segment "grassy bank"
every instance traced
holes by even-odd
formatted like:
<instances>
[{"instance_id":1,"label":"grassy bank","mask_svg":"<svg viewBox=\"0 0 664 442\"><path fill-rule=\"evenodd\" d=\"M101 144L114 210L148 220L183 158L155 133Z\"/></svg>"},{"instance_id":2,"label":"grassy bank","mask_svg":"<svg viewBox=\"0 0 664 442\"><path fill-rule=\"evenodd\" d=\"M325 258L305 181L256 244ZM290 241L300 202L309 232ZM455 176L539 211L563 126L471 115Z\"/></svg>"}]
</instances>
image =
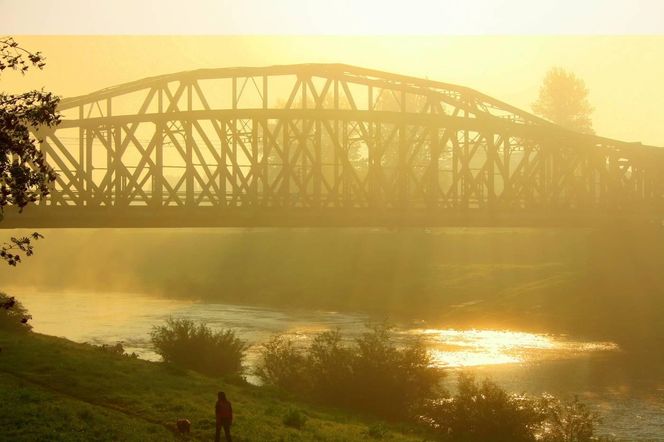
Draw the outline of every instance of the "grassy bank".
<instances>
[{"instance_id":1,"label":"grassy bank","mask_svg":"<svg viewBox=\"0 0 664 442\"><path fill-rule=\"evenodd\" d=\"M267 389L205 376L161 364L111 354L88 345L78 344L59 338L36 334L14 334L0 331L0 425L3 440L22 441L89 441L93 440L152 441L182 440L172 432L177 418L188 418L192 423L191 440L211 441L214 434L214 417L213 410L217 390L224 390L232 401L235 413L234 441L336 441L369 440L383 432L383 424L367 418L293 401L279 393ZM425 437L412 433L407 427L390 427L381 439L393 441L421 441ZM306 422L301 429L290 428L283 423L284 417L295 408L306 416Z\"/></svg>"}]
</instances>

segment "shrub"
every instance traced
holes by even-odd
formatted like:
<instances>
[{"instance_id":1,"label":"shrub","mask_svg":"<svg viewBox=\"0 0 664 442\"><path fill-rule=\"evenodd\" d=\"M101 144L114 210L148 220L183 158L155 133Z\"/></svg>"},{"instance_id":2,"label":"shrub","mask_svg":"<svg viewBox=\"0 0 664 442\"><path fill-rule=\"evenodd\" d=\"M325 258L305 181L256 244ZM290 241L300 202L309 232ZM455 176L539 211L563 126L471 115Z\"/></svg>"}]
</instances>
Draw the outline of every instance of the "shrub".
<instances>
[{"instance_id":1,"label":"shrub","mask_svg":"<svg viewBox=\"0 0 664 442\"><path fill-rule=\"evenodd\" d=\"M388 417L407 418L411 406L424 399L435 397L443 374L441 370L432 367L428 352L420 341L410 341L404 346L398 346L390 329L384 326L375 326L353 342L346 343L338 330L321 333L305 348L297 348L291 340L277 336L264 346L256 374L267 384L273 385L302 394L319 401L368 411Z\"/></svg>"},{"instance_id":2,"label":"shrub","mask_svg":"<svg viewBox=\"0 0 664 442\"><path fill-rule=\"evenodd\" d=\"M282 422L285 426L297 429L302 429L305 424L307 419L305 415L299 410L295 408L289 408L285 415L283 417Z\"/></svg>"},{"instance_id":3,"label":"shrub","mask_svg":"<svg viewBox=\"0 0 664 442\"><path fill-rule=\"evenodd\" d=\"M342 336L339 330L335 330L319 334L313 339L306 353L306 379L308 380L310 393L319 399L336 404L352 405L349 400L351 392L349 390L353 388L353 361L355 356L352 348L344 344Z\"/></svg>"},{"instance_id":4,"label":"shrub","mask_svg":"<svg viewBox=\"0 0 664 442\"><path fill-rule=\"evenodd\" d=\"M2 292L0 292L0 329L3 330L17 332L25 332L29 331L33 328L27 321L32 318L28 313L27 309L22 304L22 303Z\"/></svg>"},{"instance_id":5,"label":"shrub","mask_svg":"<svg viewBox=\"0 0 664 442\"><path fill-rule=\"evenodd\" d=\"M173 363L209 375L222 375L239 373L242 369L242 363L247 347L246 342L238 338L233 331L229 329L214 331L203 323L196 323L192 320L168 318L165 325L152 327L151 340L156 352L161 355L165 362Z\"/></svg>"},{"instance_id":6,"label":"shrub","mask_svg":"<svg viewBox=\"0 0 664 442\"><path fill-rule=\"evenodd\" d=\"M354 354L352 361L352 380L348 391L350 400L362 408L393 418L410 418L410 408L421 401L437 397L440 392L440 385L445 372L433 366L429 353L423 343L418 339L412 339L403 346L398 346L390 328L383 325L373 327L356 340Z\"/></svg>"},{"instance_id":7,"label":"shrub","mask_svg":"<svg viewBox=\"0 0 664 442\"><path fill-rule=\"evenodd\" d=\"M118 342L114 345L110 344L92 345L97 349L103 352L108 353L119 356L124 356L136 359L139 357L135 352L127 353L122 343L123 342Z\"/></svg>"},{"instance_id":8,"label":"shrub","mask_svg":"<svg viewBox=\"0 0 664 442\"><path fill-rule=\"evenodd\" d=\"M459 374L458 391L455 396L427 401L421 408L420 420L439 433L451 440L469 442L481 441L512 442L537 441L554 442L588 442L593 440L594 428L598 417L576 398L571 402L562 402L548 395L537 398L509 394L494 383L486 379L479 385L471 375Z\"/></svg>"},{"instance_id":9,"label":"shrub","mask_svg":"<svg viewBox=\"0 0 664 442\"><path fill-rule=\"evenodd\" d=\"M539 440L547 442L588 442L593 440L595 427L600 420L598 415L590 410L588 406L580 401L576 395L572 401L561 401L549 396L543 398L543 408L546 414L546 418L541 428Z\"/></svg>"},{"instance_id":10,"label":"shrub","mask_svg":"<svg viewBox=\"0 0 664 442\"><path fill-rule=\"evenodd\" d=\"M367 429L366 434L370 437L376 439L383 439L388 433L387 429L383 423L375 423L370 425Z\"/></svg>"},{"instance_id":11,"label":"shrub","mask_svg":"<svg viewBox=\"0 0 664 442\"><path fill-rule=\"evenodd\" d=\"M426 404L422 418L431 427L453 440L466 441L483 441L490 440L498 442L505 441L534 441L534 429L543 421L543 416L536 406L523 397L510 395L491 381L486 380L479 385L472 376L460 374L458 381L458 392L454 397L437 399Z\"/></svg>"},{"instance_id":12,"label":"shrub","mask_svg":"<svg viewBox=\"0 0 664 442\"><path fill-rule=\"evenodd\" d=\"M303 392L305 389L305 359L300 349L296 348L292 341L282 336L274 336L270 341L262 345L261 357L255 369L255 374L262 379L264 383L278 387L288 391Z\"/></svg>"}]
</instances>

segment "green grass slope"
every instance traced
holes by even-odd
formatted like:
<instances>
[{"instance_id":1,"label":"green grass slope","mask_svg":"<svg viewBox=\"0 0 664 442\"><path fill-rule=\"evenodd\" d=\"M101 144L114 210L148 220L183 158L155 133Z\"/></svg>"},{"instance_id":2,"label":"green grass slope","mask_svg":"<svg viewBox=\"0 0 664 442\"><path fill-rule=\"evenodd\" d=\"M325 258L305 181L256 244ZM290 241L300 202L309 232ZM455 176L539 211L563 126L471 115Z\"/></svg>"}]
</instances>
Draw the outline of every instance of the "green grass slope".
<instances>
[{"instance_id":1,"label":"green grass slope","mask_svg":"<svg viewBox=\"0 0 664 442\"><path fill-rule=\"evenodd\" d=\"M342 412L293 401L279 393L263 388L211 378L163 364L153 363L107 353L91 346L39 334L11 334L0 330L0 440L15 441L155 441L184 440L173 432L175 419L186 418L192 422L192 434L187 440L211 441L214 435L214 405L217 390L224 390L232 401L235 413L234 441L343 441L370 440L381 431L370 432L372 426L382 425L374 421ZM392 426L382 437L384 441L420 441L425 439L408 428ZM302 429L286 427L282 418L295 407L308 417Z\"/></svg>"}]
</instances>

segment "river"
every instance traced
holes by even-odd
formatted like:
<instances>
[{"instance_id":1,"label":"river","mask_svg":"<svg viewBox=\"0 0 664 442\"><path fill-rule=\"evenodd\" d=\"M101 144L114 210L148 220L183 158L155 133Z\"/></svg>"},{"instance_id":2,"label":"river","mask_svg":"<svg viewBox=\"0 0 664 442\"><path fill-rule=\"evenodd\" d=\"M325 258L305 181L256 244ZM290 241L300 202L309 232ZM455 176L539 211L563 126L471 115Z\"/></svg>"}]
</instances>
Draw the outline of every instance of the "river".
<instances>
[{"instance_id":1,"label":"river","mask_svg":"<svg viewBox=\"0 0 664 442\"><path fill-rule=\"evenodd\" d=\"M471 371L481 378L489 377L511 392L537 394L546 392L568 398L576 395L593 406L603 417L599 432L621 439L664 440L664 378L662 370L640 369L639 361L630 361L616 344L609 342L589 342L566 336L521 332L514 330L463 330L430 326L422 321L397 325L396 334L403 336L419 335L425 340L436 364L452 371ZM154 325L160 324L170 316L204 321L213 328L232 328L251 345L245 362L249 372L258 357L261 344L277 333L284 333L295 339L306 341L319 332L337 327L350 336L360 334L371 319L366 315L314 310L284 310L229 304L165 299L133 293L97 293L81 291L48 291L20 288L7 290L20 299L33 316L32 324L35 332L65 337L73 341L100 344L122 343L128 352L134 352L144 359L157 361L160 357L150 348L149 333ZM257 379L249 375L247 380L256 383Z\"/></svg>"}]
</instances>

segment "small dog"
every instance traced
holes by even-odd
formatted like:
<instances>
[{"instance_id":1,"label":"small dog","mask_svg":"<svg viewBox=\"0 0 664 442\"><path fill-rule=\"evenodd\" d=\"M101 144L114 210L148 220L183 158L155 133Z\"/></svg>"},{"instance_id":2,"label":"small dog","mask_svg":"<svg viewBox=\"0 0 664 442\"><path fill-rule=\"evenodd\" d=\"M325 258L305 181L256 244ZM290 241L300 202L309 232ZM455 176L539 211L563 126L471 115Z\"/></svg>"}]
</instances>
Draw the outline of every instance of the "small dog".
<instances>
[{"instance_id":1,"label":"small dog","mask_svg":"<svg viewBox=\"0 0 664 442\"><path fill-rule=\"evenodd\" d=\"M191 422L187 419L178 419L176 422L176 426L179 433L182 434L189 434L190 432L191 426Z\"/></svg>"}]
</instances>

